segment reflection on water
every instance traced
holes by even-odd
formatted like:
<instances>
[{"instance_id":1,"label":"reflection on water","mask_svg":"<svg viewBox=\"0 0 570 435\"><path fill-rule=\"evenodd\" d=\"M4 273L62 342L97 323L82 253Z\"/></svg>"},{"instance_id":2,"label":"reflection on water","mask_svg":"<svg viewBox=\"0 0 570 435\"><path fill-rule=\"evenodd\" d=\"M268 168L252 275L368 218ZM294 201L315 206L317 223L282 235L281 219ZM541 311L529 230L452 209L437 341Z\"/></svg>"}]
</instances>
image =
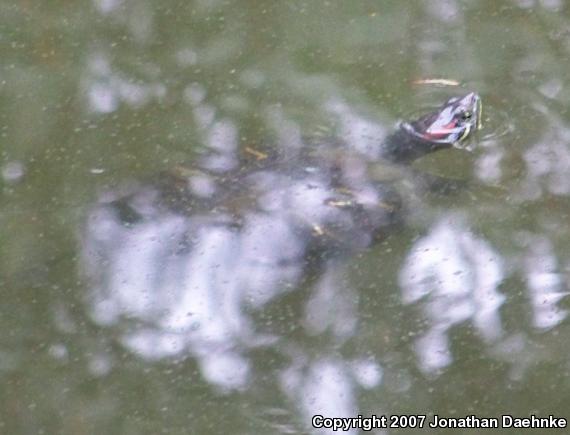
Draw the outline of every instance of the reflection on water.
<instances>
[{"instance_id":1,"label":"reflection on water","mask_svg":"<svg viewBox=\"0 0 570 435\"><path fill-rule=\"evenodd\" d=\"M506 299L497 289L504 277L502 261L497 252L485 241L474 236L457 216L451 216L443 219L432 228L429 234L417 241L408 255L400 274L403 302L408 303L423 301L422 307L428 322L427 330L416 342L415 346L421 368L428 372L436 371L449 365L453 359L450 348L449 331L455 325L471 319L476 330L485 340L494 341L501 337L502 331L499 309Z\"/></svg>"},{"instance_id":2,"label":"reflection on water","mask_svg":"<svg viewBox=\"0 0 570 435\"><path fill-rule=\"evenodd\" d=\"M170 1L95 0L91 2L3 2L0 83L0 201L1 242L0 319L1 433L305 433L312 414L403 413L548 415L568 413L568 363L570 136L569 100L570 11L564 2L550 0L366 2ZM435 174L466 179L467 188L445 196L414 189L410 172L399 173L399 182L379 188L362 176L362 159L345 159L343 169L360 204L396 206L393 187L407 193L394 221L407 220L405 231L393 232L385 208L360 220L316 164L256 168L256 156L270 155L275 147L296 162L305 136L336 137L368 162L379 157L378 143L395 121L434 103L441 95L475 89L484 96L484 129L473 153L443 153L419 163ZM211 198L225 194L238 199L213 213ZM423 84L431 78L466 84L439 88ZM247 151L249 178L239 173L246 146Z\"/></svg>"},{"instance_id":3,"label":"reflection on water","mask_svg":"<svg viewBox=\"0 0 570 435\"><path fill-rule=\"evenodd\" d=\"M552 251L552 243L547 239L542 237L527 235L527 241L530 251L526 257L524 267L526 272L525 275L529 291L529 298L532 309L532 320L535 327L541 329L546 329L551 328L559 324L566 318L568 311L560 308L557 303L570 294L567 286L564 282L562 274L558 272L557 258Z\"/></svg>"},{"instance_id":4,"label":"reflection on water","mask_svg":"<svg viewBox=\"0 0 570 435\"><path fill-rule=\"evenodd\" d=\"M158 81L141 84L135 84L127 77L122 77L118 71L114 71L109 57L103 53L97 53L90 56L86 77L85 76L84 82L87 87L86 92L88 99L88 106L92 111L100 113L110 113L115 112L118 108L120 103L124 103L134 108L141 108L155 99L159 100L165 97L166 93L166 87ZM158 71L153 74L148 75L157 75Z\"/></svg>"},{"instance_id":5,"label":"reflection on water","mask_svg":"<svg viewBox=\"0 0 570 435\"><path fill-rule=\"evenodd\" d=\"M19 161L11 161L4 164L1 170L2 178L6 184L15 184L21 180L25 173L25 169L23 164Z\"/></svg>"},{"instance_id":6,"label":"reflection on water","mask_svg":"<svg viewBox=\"0 0 570 435\"><path fill-rule=\"evenodd\" d=\"M306 279L315 283L306 305L304 325L308 334L317 335L330 331L341 341L355 334L357 322L353 290L344 281L341 253L369 247L378 231L386 231L398 221L399 199L387 184L374 184L365 174L366 158L347 155L341 160L318 152L320 145L309 148L302 158L276 160L258 151L249 149L249 162L239 161L232 125L222 122L207 123L212 152L202 158L201 168L178 168L159 177L158 182L136 185L125 191L108 192L90 213L82 248L85 269L93 284L90 294L92 315L100 324L113 325L123 318L142 322L121 335L122 343L145 358L157 359L190 352L199 362L204 379L223 389L243 389L251 379L251 364L246 354L249 349L273 345L283 337L260 330L252 321L251 310L261 310L280 296L299 287ZM344 130L349 132L365 124L354 114L348 112ZM325 153L334 152L327 143ZM354 144L360 136L353 135Z\"/></svg>"},{"instance_id":7,"label":"reflection on water","mask_svg":"<svg viewBox=\"0 0 570 435\"><path fill-rule=\"evenodd\" d=\"M524 155L528 170L528 175L527 179L523 181L525 199L536 199L540 197L543 189L555 195L563 195L567 196L570 192L570 149L567 147L570 140L570 127L555 119L551 119L552 129L546 130L540 139L531 147L527 149Z\"/></svg>"},{"instance_id":8,"label":"reflection on water","mask_svg":"<svg viewBox=\"0 0 570 435\"><path fill-rule=\"evenodd\" d=\"M303 421L308 422L314 414L352 417L358 411L357 388L370 389L380 384L382 370L378 362L365 355L347 362L333 351L357 332L358 316L355 293L346 279L342 252L347 253L370 245L376 231L386 230L396 222L398 203L387 185L374 186L363 170L364 160L346 159L334 176L351 188L350 195L331 183L332 168L309 157L282 168L263 163L258 170L257 155L253 156L253 170L234 169L239 158L228 137L235 136L220 123L213 123L210 143L214 153L203 157L202 170L179 168L179 173L163 175L167 180L133 186L127 191L107 192L89 215L82 244L84 270L91 279L90 308L93 318L101 325L115 327L125 320L136 321L135 326L120 328L121 343L144 359L151 360L190 354L198 362L202 379L220 391L245 390L265 375L254 368L251 353L260 348L274 348L288 363L276 373L283 399L295 404ZM299 341L273 331L253 318L285 294L306 284L311 287L302 316L291 320L309 337L332 336L331 345L315 356ZM353 113L344 125L364 125ZM235 203L225 208L219 199Z\"/></svg>"}]
</instances>

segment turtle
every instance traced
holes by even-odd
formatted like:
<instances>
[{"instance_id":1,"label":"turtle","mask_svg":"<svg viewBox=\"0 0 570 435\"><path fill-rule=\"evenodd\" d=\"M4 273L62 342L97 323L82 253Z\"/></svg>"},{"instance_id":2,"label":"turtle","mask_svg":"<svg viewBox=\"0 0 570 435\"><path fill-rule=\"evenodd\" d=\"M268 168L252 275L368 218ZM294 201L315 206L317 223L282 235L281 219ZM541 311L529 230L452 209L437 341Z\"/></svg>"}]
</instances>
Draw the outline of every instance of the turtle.
<instances>
[{"instance_id":1,"label":"turtle","mask_svg":"<svg viewBox=\"0 0 570 435\"><path fill-rule=\"evenodd\" d=\"M276 148L271 151L244 145L233 168L217 169L210 164L211 155L207 155L196 166L179 165L161 174L155 180L160 206L202 222L207 225L223 225L239 230L247 226L249 218L262 216L269 220L284 221L291 231L305 241L307 252L319 252L323 257L326 252L332 255L366 247L380 239L402 221L402 199L393 181L406 176L433 186L445 184L447 180L425 173L404 170L416 160L427 154L452 147L463 148L474 132L481 128L481 99L477 93L471 92L464 95L451 97L440 106L412 121L404 121L377 147L378 153L372 158L349 148L343 141L333 138L307 138L302 148L293 151Z\"/></svg>"}]
</instances>

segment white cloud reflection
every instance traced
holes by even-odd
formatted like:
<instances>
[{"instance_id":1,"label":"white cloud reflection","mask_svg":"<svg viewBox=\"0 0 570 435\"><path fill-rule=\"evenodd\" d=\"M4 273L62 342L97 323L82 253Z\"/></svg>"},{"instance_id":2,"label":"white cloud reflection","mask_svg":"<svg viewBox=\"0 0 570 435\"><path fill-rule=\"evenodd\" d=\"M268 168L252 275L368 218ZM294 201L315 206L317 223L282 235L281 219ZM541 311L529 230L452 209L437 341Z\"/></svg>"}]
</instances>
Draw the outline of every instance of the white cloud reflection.
<instances>
[{"instance_id":1,"label":"white cloud reflection","mask_svg":"<svg viewBox=\"0 0 570 435\"><path fill-rule=\"evenodd\" d=\"M422 300L422 306L428 322L427 331L417 340L415 345L420 367L427 372L433 372L448 366L452 361L448 334L453 326L471 320L475 329L485 340L492 341L502 336L502 330L499 309L506 298L497 289L502 280L504 273L501 257L487 242L471 233L457 216L448 216L433 227L430 233L416 242L406 259L400 274L403 302L414 303Z\"/></svg>"},{"instance_id":2,"label":"white cloud reflection","mask_svg":"<svg viewBox=\"0 0 570 435\"><path fill-rule=\"evenodd\" d=\"M558 302L569 295L562 276L558 271L558 262L553 250L552 243L546 237L534 236L529 235L528 240L529 252L525 259L524 268L526 278L529 291L529 297L531 304L533 325L539 329L549 329L561 323L568 316L568 311L558 307Z\"/></svg>"},{"instance_id":3,"label":"white cloud reflection","mask_svg":"<svg viewBox=\"0 0 570 435\"><path fill-rule=\"evenodd\" d=\"M86 102L89 110L104 114L111 113L117 110L122 103L134 108L140 108L155 100L160 100L165 97L167 90L166 86L157 80L151 80L135 82L113 67L108 54L103 49L90 54L82 82L82 86L86 97ZM152 70L151 65L147 69Z\"/></svg>"},{"instance_id":4,"label":"white cloud reflection","mask_svg":"<svg viewBox=\"0 0 570 435\"><path fill-rule=\"evenodd\" d=\"M92 317L101 325L120 328L119 340L125 347L144 359L153 360L189 355L197 362L203 380L221 391L244 390L256 378L250 350L273 345L291 363L278 373L281 393L289 398L310 425L310 416L320 413L326 416L355 416L358 410L357 389L373 389L381 384L384 371L374 357L357 357L347 361L338 356L310 355L286 338L266 329L255 322L254 315L284 294L301 286L309 268L316 274L297 325L309 337L326 337L332 343L323 346L323 351L339 346L358 332L357 296L346 279L341 258L320 258L327 246L313 252L310 243L323 244L316 235L331 223L335 224L333 241L343 250L360 249L372 243L374 225L382 227L390 221L384 208L375 206L383 195L370 185L362 165L354 162L344 168L354 196L368 218L365 230L352 213L341 207L326 206L327 200L337 193L318 167L291 168L290 172L265 168L240 177L240 189L252 192L241 212L211 206L213 199L236 187L224 184L218 174L232 173L236 164L237 130L228 118L216 119L216 111L209 108L205 91L197 85L192 85L185 94L188 103L199 113L210 113L196 120L212 153L201 161L201 169L185 174L183 188L188 190L182 201L192 200L191 204L164 206L160 189L150 183L105 193L90 212L82 242L84 272L91 279L90 308ZM383 130L344 107L343 131L355 148L370 150L371 138L358 139L362 128L379 135ZM267 112L278 135L301 131L299 127L277 109ZM283 145L295 149L296 143L290 141ZM236 190L236 201L244 200Z\"/></svg>"}]
</instances>

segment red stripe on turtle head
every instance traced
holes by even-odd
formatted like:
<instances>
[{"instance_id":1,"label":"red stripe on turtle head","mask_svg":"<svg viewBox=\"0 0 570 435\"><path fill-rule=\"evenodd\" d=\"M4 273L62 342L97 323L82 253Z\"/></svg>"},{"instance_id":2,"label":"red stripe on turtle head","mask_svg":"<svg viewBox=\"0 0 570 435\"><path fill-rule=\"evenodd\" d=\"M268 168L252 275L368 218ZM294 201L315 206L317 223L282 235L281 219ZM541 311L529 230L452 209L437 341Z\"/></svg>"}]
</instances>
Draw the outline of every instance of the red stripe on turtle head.
<instances>
[{"instance_id":1,"label":"red stripe on turtle head","mask_svg":"<svg viewBox=\"0 0 570 435\"><path fill-rule=\"evenodd\" d=\"M457 120L453 120L445 125L435 129L430 129L422 136L428 139L440 139L451 134L455 132L457 128Z\"/></svg>"}]
</instances>

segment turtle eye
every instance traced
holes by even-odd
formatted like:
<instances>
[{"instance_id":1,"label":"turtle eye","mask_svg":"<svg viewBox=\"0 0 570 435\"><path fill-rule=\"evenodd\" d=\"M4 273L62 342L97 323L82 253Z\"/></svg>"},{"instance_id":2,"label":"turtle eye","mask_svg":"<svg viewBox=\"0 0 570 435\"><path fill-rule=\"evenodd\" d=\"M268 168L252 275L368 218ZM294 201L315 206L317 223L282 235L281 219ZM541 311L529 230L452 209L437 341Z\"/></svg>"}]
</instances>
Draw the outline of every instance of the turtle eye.
<instances>
[{"instance_id":1,"label":"turtle eye","mask_svg":"<svg viewBox=\"0 0 570 435\"><path fill-rule=\"evenodd\" d=\"M470 111L465 111L461 113L460 116L463 120L470 120L472 117L472 112Z\"/></svg>"}]
</instances>

